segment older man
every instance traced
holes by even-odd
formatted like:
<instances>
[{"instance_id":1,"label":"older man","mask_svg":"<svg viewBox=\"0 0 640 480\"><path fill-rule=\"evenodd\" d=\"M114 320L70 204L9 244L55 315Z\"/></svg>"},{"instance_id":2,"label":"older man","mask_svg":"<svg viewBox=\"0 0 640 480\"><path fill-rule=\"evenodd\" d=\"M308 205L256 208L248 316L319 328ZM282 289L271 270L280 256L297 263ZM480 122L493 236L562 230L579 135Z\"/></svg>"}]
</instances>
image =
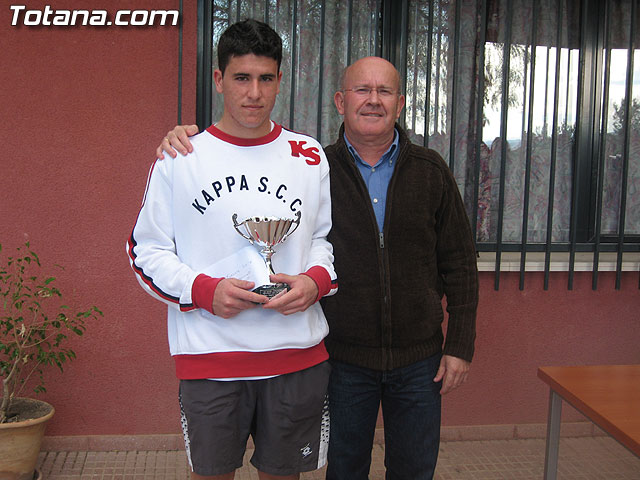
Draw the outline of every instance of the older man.
<instances>
[{"instance_id":1,"label":"older man","mask_svg":"<svg viewBox=\"0 0 640 480\"><path fill-rule=\"evenodd\" d=\"M433 478L439 449L441 397L466 381L474 349L478 287L475 249L469 222L454 177L441 157L434 151L411 143L403 129L396 122L404 106L398 72L390 62L376 56L360 59L345 70L334 102L344 121L336 142L325 149L330 166L332 205L332 229L328 237L334 247L334 266L341 280L340 293L321 302L331 330L326 340L332 366L329 388L331 426L327 480L367 480L375 429L381 403L384 421L386 480L421 480ZM167 135L157 153L162 157L162 147L169 151L169 141L184 152L189 146L185 128L178 127ZM443 321L442 296L447 298L448 323L446 340L441 325Z\"/></svg>"}]
</instances>

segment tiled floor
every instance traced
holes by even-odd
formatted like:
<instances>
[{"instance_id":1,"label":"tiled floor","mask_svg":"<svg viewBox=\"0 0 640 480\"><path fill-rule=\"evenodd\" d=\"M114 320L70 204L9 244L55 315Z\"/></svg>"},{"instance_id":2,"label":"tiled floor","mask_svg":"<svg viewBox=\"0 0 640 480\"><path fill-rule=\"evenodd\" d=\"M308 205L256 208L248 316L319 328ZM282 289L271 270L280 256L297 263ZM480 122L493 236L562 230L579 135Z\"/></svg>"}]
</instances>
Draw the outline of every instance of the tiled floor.
<instances>
[{"instance_id":1,"label":"tiled floor","mask_svg":"<svg viewBox=\"0 0 640 480\"><path fill-rule=\"evenodd\" d=\"M45 480L76 480L81 479L122 480L188 480L188 469L184 451L118 451L112 452L45 452L40 455L39 465ZM544 465L545 441L541 439L520 440L442 442L435 480L494 480L498 479L517 480L542 479ZM559 480L640 480L640 460L610 437L561 438L558 475ZM383 445L374 445L370 480L384 480ZM236 480L258 480L256 469L247 465L251 451L247 451L245 466L236 472ZM301 475L302 480L315 480L324 479L324 469Z\"/></svg>"}]
</instances>

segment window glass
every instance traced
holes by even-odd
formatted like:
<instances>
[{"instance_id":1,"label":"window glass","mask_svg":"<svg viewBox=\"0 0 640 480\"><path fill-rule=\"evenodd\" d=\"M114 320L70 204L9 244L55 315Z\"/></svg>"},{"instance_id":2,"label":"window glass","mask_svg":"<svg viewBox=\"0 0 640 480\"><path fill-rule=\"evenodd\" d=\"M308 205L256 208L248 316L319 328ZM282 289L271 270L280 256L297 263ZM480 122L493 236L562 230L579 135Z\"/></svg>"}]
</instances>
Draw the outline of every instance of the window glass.
<instances>
[{"instance_id":1,"label":"window glass","mask_svg":"<svg viewBox=\"0 0 640 480\"><path fill-rule=\"evenodd\" d=\"M217 59L214 54L219 36L232 23L247 18L254 18L268 23L279 33L283 41L283 59L281 67L283 74L280 92L271 118L286 127L315 136L324 145L334 142L341 123L333 102L334 93L339 87L339 79L343 69L350 62L360 57L380 54L380 22L381 0L317 1L306 0L265 0L261 1L233 0L213 0L213 68L217 68ZM222 97L212 87L212 117L214 121L220 118L222 111Z\"/></svg>"}]
</instances>

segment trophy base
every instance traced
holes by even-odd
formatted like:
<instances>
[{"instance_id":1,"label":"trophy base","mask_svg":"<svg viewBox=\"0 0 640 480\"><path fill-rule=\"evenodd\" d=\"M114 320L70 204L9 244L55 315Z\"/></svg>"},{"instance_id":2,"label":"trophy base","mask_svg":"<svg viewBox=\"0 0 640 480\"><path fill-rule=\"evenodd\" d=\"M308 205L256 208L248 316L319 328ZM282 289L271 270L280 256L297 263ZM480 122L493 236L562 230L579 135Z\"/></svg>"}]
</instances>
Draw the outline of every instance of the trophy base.
<instances>
[{"instance_id":1,"label":"trophy base","mask_svg":"<svg viewBox=\"0 0 640 480\"><path fill-rule=\"evenodd\" d=\"M266 284L258 287L253 290L253 292L263 295L271 299L272 298L281 292L286 290L288 291L292 288L288 284L284 283L275 283L271 284Z\"/></svg>"}]
</instances>

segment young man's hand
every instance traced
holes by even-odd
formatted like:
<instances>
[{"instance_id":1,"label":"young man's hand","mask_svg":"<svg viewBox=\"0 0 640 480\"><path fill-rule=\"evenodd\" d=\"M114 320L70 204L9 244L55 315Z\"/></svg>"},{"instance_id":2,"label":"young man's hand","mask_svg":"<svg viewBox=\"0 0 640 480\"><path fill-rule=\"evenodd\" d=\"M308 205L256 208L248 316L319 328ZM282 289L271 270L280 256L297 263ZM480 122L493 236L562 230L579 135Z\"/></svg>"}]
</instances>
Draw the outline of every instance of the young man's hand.
<instances>
[{"instance_id":1,"label":"young man's hand","mask_svg":"<svg viewBox=\"0 0 640 480\"><path fill-rule=\"evenodd\" d=\"M318 295L318 287L314 280L310 277L302 274L294 276L283 274L270 275L270 280L275 283L286 283L290 285L291 290L282 292L274 297L267 303L262 306L266 309L272 309L277 311L284 315L288 315L305 310L315 302Z\"/></svg>"},{"instance_id":2,"label":"young man's hand","mask_svg":"<svg viewBox=\"0 0 640 480\"><path fill-rule=\"evenodd\" d=\"M250 291L255 286L253 282L232 278L225 278L218 283L215 289L213 300L213 313L217 316L227 319L233 317L243 311L251 308L255 308L258 304L265 304L269 299L265 296Z\"/></svg>"},{"instance_id":3,"label":"young man's hand","mask_svg":"<svg viewBox=\"0 0 640 480\"><path fill-rule=\"evenodd\" d=\"M199 132L198 125L178 125L166 135L156 150L156 157L159 159L164 159L164 151L173 158L177 156L176 151L184 155L193 151L193 148L189 139L189 136L193 136Z\"/></svg>"}]
</instances>

